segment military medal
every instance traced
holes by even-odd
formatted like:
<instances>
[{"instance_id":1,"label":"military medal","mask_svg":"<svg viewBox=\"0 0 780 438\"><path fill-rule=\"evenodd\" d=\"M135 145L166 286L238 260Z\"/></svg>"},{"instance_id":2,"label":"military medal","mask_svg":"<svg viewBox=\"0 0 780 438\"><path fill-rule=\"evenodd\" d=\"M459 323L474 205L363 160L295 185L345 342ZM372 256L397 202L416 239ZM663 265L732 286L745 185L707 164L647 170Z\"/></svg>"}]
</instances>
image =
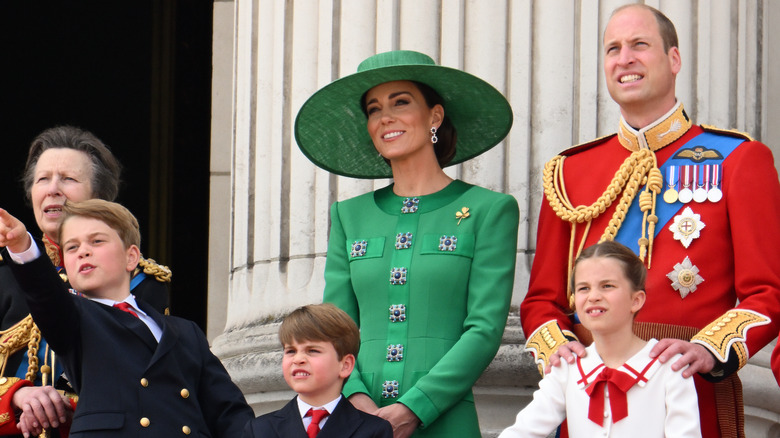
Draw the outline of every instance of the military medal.
<instances>
[{"instance_id":1,"label":"military medal","mask_svg":"<svg viewBox=\"0 0 780 438\"><path fill-rule=\"evenodd\" d=\"M718 188L720 181L720 165L715 164L711 166L712 168L712 173L710 181L711 182L711 186L708 191L708 197L709 201L714 203L720 201L722 198L722 191Z\"/></svg>"},{"instance_id":2,"label":"military medal","mask_svg":"<svg viewBox=\"0 0 780 438\"><path fill-rule=\"evenodd\" d=\"M693 200L698 203L701 203L707 200L708 193L706 188L705 188L708 184L708 176L703 175L706 173L703 166L694 166L693 179L693 185L695 189L693 193Z\"/></svg>"},{"instance_id":3,"label":"military medal","mask_svg":"<svg viewBox=\"0 0 780 438\"><path fill-rule=\"evenodd\" d=\"M683 262L675 264L673 271L669 272L667 276L672 282L673 289L677 291L683 299L690 293L696 291L698 285L702 283L705 280L698 274L700 269L691 263L690 259L686 256Z\"/></svg>"},{"instance_id":4,"label":"military medal","mask_svg":"<svg viewBox=\"0 0 780 438\"><path fill-rule=\"evenodd\" d=\"M700 237L700 232L705 226L699 214L695 214L690 207L686 207L681 214L675 216L673 222L668 228L674 235L674 239L680 241L686 249L687 249L693 240Z\"/></svg>"},{"instance_id":5,"label":"military medal","mask_svg":"<svg viewBox=\"0 0 780 438\"><path fill-rule=\"evenodd\" d=\"M678 197L680 202L685 203L690 203L693 199L693 193L691 189L691 165L684 165L681 170L682 184L683 188L680 191Z\"/></svg>"},{"instance_id":6,"label":"military medal","mask_svg":"<svg viewBox=\"0 0 780 438\"><path fill-rule=\"evenodd\" d=\"M677 178L675 178L676 170L676 166L670 166L667 170L667 183L668 189L664 193L663 198L665 202L670 204L675 203L678 199L678 193L676 189L677 183Z\"/></svg>"}]
</instances>

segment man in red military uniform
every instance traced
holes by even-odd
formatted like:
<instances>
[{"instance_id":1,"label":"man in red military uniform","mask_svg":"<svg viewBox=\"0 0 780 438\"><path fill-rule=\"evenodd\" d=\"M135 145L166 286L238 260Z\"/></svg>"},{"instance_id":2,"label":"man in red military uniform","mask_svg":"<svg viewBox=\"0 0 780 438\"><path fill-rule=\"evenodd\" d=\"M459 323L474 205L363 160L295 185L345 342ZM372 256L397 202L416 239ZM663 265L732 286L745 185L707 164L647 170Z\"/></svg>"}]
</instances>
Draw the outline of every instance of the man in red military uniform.
<instances>
[{"instance_id":1,"label":"man in red military uniform","mask_svg":"<svg viewBox=\"0 0 780 438\"><path fill-rule=\"evenodd\" d=\"M621 108L619 133L568 150L548 162L544 170L545 196L539 219L538 242L528 293L520 308L527 345L542 370L556 364L562 359L573 361L572 352L582 355L588 335L571 312L567 280L572 262L581 249L604 239L613 239L633 248L649 268L646 304L636 318L635 330L641 337L662 339L651 353L664 363L680 352L672 367L695 379L698 394L703 437L744 436L742 389L736 371L746 364L748 358L777 336L780 318L780 257L775 256L780 245L780 185L770 149L744 135L693 124L675 97L675 77L682 66L674 26L661 12L647 6L632 4L615 10L604 33L604 70L609 93Z\"/></svg>"}]
</instances>

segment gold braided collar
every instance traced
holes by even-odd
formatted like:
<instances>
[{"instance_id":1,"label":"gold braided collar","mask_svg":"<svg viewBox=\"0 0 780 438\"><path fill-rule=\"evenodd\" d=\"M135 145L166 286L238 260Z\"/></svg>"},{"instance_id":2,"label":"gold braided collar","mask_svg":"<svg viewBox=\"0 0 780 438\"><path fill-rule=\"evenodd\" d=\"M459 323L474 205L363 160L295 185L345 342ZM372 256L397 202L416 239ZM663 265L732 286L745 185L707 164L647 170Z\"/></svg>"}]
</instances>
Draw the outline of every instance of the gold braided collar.
<instances>
[{"instance_id":1,"label":"gold braided collar","mask_svg":"<svg viewBox=\"0 0 780 438\"><path fill-rule=\"evenodd\" d=\"M663 116L653 123L639 130L636 130L627 124L621 115L618 133L618 138L621 145L630 151L634 152L643 149L649 149L654 152L672 143L684 135L692 126L692 122L685 112L682 103L678 102L667 114Z\"/></svg>"},{"instance_id":2,"label":"gold braided collar","mask_svg":"<svg viewBox=\"0 0 780 438\"><path fill-rule=\"evenodd\" d=\"M47 254L51 260L55 267L59 267L62 261L61 256L61 249L59 245L51 239L44 233L42 239Z\"/></svg>"}]
</instances>

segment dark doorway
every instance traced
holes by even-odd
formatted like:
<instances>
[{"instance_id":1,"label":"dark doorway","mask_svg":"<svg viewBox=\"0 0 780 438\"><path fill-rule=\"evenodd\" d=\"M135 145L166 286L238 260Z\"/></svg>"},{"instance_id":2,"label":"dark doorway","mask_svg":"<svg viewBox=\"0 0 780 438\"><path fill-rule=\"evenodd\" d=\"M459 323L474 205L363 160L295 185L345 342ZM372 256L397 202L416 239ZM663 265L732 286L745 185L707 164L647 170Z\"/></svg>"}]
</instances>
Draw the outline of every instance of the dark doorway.
<instances>
[{"instance_id":1,"label":"dark doorway","mask_svg":"<svg viewBox=\"0 0 780 438\"><path fill-rule=\"evenodd\" d=\"M100 0L68 1L41 1L3 2L0 23L5 56L3 79L2 156L0 172L0 205L20 217L31 230L38 230L19 181L30 141L41 131L54 125L71 124L93 132L107 144L123 164L123 184L118 200L138 216L143 237L142 250L145 255L171 267L173 272L171 313L196 321L205 330L206 323L208 200L211 76L212 1L139 0L119 2Z\"/></svg>"}]
</instances>

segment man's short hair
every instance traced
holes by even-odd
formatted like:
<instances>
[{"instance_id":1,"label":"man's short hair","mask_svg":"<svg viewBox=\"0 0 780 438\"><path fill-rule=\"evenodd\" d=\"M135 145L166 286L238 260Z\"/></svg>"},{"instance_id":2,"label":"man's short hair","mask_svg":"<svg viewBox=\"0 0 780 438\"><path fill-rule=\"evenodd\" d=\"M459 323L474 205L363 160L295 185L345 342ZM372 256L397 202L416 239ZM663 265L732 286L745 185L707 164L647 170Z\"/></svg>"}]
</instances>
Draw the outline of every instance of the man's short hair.
<instances>
[{"instance_id":1,"label":"man's short hair","mask_svg":"<svg viewBox=\"0 0 780 438\"><path fill-rule=\"evenodd\" d=\"M664 44L664 50L666 54L673 47L679 48L678 38L675 26L669 18L656 8L643 4L635 4L627 4L619 7L614 10L611 15L610 18L625 9L637 7L650 11L655 16L659 29L660 35Z\"/></svg>"},{"instance_id":2,"label":"man's short hair","mask_svg":"<svg viewBox=\"0 0 780 438\"><path fill-rule=\"evenodd\" d=\"M340 360L347 354L357 356L360 346L360 333L358 327L348 314L334 305L327 303L301 306L284 318L279 330L279 340L283 347L294 342L314 341L319 342L331 342Z\"/></svg>"},{"instance_id":3,"label":"man's short hair","mask_svg":"<svg viewBox=\"0 0 780 438\"><path fill-rule=\"evenodd\" d=\"M64 216L59 228L59 235L62 236L63 227L69 218L74 217L85 217L100 220L116 231L124 244L126 249L135 244L140 250L140 245L141 239L138 221L129 210L120 204L100 199L91 199L81 202L66 202L63 208Z\"/></svg>"}]
</instances>

